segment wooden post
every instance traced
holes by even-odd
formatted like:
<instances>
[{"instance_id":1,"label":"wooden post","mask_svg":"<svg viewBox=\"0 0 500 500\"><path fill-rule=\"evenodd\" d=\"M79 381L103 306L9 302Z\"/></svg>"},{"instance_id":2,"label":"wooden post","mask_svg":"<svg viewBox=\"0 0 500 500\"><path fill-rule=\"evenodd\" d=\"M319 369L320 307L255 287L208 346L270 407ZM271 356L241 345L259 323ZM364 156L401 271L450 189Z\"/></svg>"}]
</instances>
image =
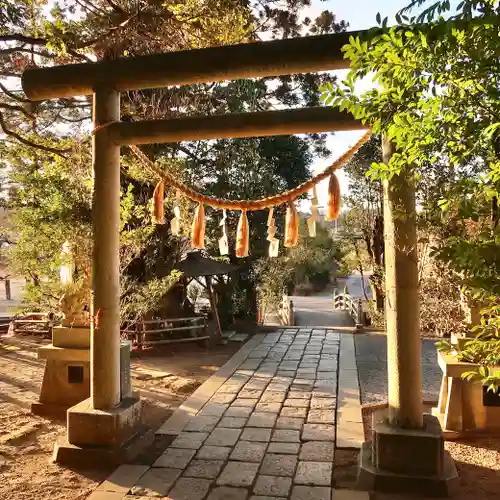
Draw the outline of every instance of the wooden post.
<instances>
[{"instance_id":1,"label":"wooden post","mask_svg":"<svg viewBox=\"0 0 500 500\"><path fill-rule=\"evenodd\" d=\"M209 296L211 306L213 314L216 324L216 336L219 343L222 339L222 332L218 313L217 304L215 293L212 284L212 276L206 276L205 279Z\"/></svg>"},{"instance_id":2,"label":"wooden post","mask_svg":"<svg viewBox=\"0 0 500 500\"><path fill-rule=\"evenodd\" d=\"M419 428L423 426L422 403L422 382L420 358L421 348L419 314L418 268L415 197L415 190L408 172L404 172L384 181L384 221L385 243L386 293L386 312L387 334L389 419L394 426L409 428ZM388 163L394 151L394 146L384 137L382 143L384 163Z\"/></svg>"},{"instance_id":3,"label":"wooden post","mask_svg":"<svg viewBox=\"0 0 500 500\"><path fill-rule=\"evenodd\" d=\"M96 131L93 137L93 189L92 212L93 238L93 261L91 349L91 398L93 408L105 410L113 408L120 403L120 309L119 299L120 289L119 273L120 211L120 147L110 140L108 128L97 128L120 118L120 97L117 91L104 88L96 88L93 99L93 126Z\"/></svg>"},{"instance_id":4,"label":"wooden post","mask_svg":"<svg viewBox=\"0 0 500 500\"><path fill-rule=\"evenodd\" d=\"M12 300L11 293L11 284L10 279L6 278L5 281L5 288L6 300Z\"/></svg>"}]
</instances>

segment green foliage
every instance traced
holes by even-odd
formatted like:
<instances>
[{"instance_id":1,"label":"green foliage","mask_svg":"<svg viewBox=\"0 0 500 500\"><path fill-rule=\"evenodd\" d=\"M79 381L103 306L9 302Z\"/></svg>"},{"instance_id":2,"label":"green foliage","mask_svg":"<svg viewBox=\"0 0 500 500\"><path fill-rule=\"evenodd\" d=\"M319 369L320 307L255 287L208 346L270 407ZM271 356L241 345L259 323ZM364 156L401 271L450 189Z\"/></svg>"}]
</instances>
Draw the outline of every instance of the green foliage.
<instances>
[{"instance_id":1,"label":"green foliage","mask_svg":"<svg viewBox=\"0 0 500 500\"><path fill-rule=\"evenodd\" d=\"M123 318L127 318L128 321L134 322L147 317L148 314L160 311L164 298L168 293L178 282L182 275L179 271L173 270L169 275L163 278L153 278L143 284L138 283L135 279L127 276L123 277L121 285L122 289L121 314Z\"/></svg>"},{"instance_id":2,"label":"green foliage","mask_svg":"<svg viewBox=\"0 0 500 500\"><path fill-rule=\"evenodd\" d=\"M482 383L482 385L486 386L488 391L498 394L500 386L500 370L495 370L487 366L481 366L477 371L471 370L473 371L464 372L462 375L462 379L470 381L478 381Z\"/></svg>"},{"instance_id":3,"label":"green foliage","mask_svg":"<svg viewBox=\"0 0 500 500\"><path fill-rule=\"evenodd\" d=\"M286 250L278 258L270 259L266 257L259 260L256 267L257 286L261 308L263 314L277 310L282 300L283 294L288 292L293 288L297 291L305 293L322 290L330 283L336 267L342 256L342 250L332 238L327 228L317 223L316 237L311 239L308 235L306 221L302 217L299 227L299 242L297 246Z\"/></svg>"},{"instance_id":4,"label":"green foliage","mask_svg":"<svg viewBox=\"0 0 500 500\"><path fill-rule=\"evenodd\" d=\"M500 41L498 18L500 11L498 0L464 0L453 13L449 1L414 0L397 15L398 26L387 27L387 19L377 16L379 27L372 30L364 37L352 37L343 50L351 62L351 70L340 86L326 83L322 97L325 103L347 110L369 125L375 134L383 133L397 147L388 164L375 158L367 174L374 180L390 179L395 175L408 172L416 186L419 206L419 229L430 242L432 258L454 274L461 286L481 297L497 298L500 294L498 275L500 270L500 231L498 205L500 186L500 117L498 48ZM364 78L372 78L377 86L362 94L357 91L357 83ZM409 16L416 9L420 9L416 15Z\"/></svg>"},{"instance_id":5,"label":"green foliage","mask_svg":"<svg viewBox=\"0 0 500 500\"><path fill-rule=\"evenodd\" d=\"M500 306L496 304L485 308L482 312L481 324L474 327L473 330L476 334L475 338L465 343L461 349L458 349L449 342L443 341L436 343L438 350L452 354L460 361L478 364L481 365L476 369L465 372L462 376L465 380L474 381L478 381L487 386L489 391L497 392L500 384L500 346L500 315L499 317Z\"/></svg>"}]
</instances>

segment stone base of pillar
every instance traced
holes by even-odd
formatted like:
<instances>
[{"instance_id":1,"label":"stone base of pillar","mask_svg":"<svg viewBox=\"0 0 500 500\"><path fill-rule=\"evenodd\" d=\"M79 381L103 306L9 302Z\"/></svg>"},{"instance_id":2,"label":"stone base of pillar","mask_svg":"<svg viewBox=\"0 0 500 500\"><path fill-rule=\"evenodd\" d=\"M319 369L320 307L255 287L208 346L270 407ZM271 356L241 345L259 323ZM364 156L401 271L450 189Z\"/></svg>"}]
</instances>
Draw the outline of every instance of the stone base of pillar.
<instances>
[{"instance_id":1,"label":"stone base of pillar","mask_svg":"<svg viewBox=\"0 0 500 500\"><path fill-rule=\"evenodd\" d=\"M141 424L141 400L136 397L124 398L118 407L108 410L96 410L91 407L91 398L87 399L67 410L67 438L60 441L55 445L53 456L55 462L69 466L85 466L98 464L116 465L132 460L142 449L152 443L155 433L147 427Z\"/></svg>"},{"instance_id":2,"label":"stone base of pillar","mask_svg":"<svg viewBox=\"0 0 500 500\"><path fill-rule=\"evenodd\" d=\"M438 497L451 495L458 484L458 475L455 465L448 452L444 451L444 440L439 422L433 415L424 415L424 427L418 430L397 428L388 425L388 413L386 409L373 413L373 441L363 444L359 460L358 487L364 490L394 493L416 493L421 495Z\"/></svg>"}]
</instances>

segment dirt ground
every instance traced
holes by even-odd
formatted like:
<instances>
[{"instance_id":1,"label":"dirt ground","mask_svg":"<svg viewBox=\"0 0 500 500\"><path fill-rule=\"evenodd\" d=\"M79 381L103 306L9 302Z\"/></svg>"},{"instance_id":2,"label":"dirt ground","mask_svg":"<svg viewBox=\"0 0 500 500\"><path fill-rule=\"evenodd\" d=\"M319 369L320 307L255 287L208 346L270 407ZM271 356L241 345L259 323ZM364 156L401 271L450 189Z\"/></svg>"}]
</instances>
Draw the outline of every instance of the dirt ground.
<instances>
[{"instance_id":1,"label":"dirt ground","mask_svg":"<svg viewBox=\"0 0 500 500\"><path fill-rule=\"evenodd\" d=\"M456 492L452 498L458 500L473 500L500 499L500 438L482 437L472 439L472 438L456 441L447 441L444 446L450 453L456 464L459 475L459 485ZM371 439L371 416L375 406L363 407L363 415L365 435L366 440ZM370 496L372 500L411 500L423 497L411 497L407 495L378 494Z\"/></svg>"},{"instance_id":2,"label":"dirt ground","mask_svg":"<svg viewBox=\"0 0 500 500\"><path fill-rule=\"evenodd\" d=\"M54 443L58 437L64 435L65 429L64 422L59 422L32 415L30 411L31 403L37 401L43 374L44 360L37 360L36 349L47 342L33 337L11 338L0 336L0 500L82 500L112 471L104 469L72 471L52 463L51 458ZM140 390L143 401L143 420L153 428L159 427L182 402L190 394L221 366L241 347L241 343L231 343L221 346L207 350L192 344L184 344L154 352L148 352L132 355L132 381L135 390Z\"/></svg>"}]
</instances>

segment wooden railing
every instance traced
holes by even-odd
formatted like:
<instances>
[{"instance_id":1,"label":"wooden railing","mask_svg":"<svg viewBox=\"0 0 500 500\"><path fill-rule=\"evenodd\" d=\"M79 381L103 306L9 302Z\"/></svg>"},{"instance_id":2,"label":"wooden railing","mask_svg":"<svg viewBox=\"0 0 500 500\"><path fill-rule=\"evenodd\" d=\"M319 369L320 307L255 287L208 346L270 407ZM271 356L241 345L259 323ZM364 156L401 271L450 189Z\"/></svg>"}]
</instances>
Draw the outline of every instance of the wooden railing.
<instances>
[{"instance_id":1,"label":"wooden railing","mask_svg":"<svg viewBox=\"0 0 500 500\"><path fill-rule=\"evenodd\" d=\"M121 334L122 339L131 340L136 348L140 350L147 346L177 343L181 343L193 341L201 341L205 342L209 340L207 320L204 316L196 316L194 317L161 319L137 321L133 323L122 325ZM177 334L181 334L180 338Z\"/></svg>"},{"instance_id":2,"label":"wooden railing","mask_svg":"<svg viewBox=\"0 0 500 500\"><path fill-rule=\"evenodd\" d=\"M333 293L333 310L343 310L349 313L349 314L353 319L357 328L362 328L365 324L365 315L363 309L363 303L362 298L351 296L345 289L344 293L340 293L340 294L335 291Z\"/></svg>"},{"instance_id":3,"label":"wooden railing","mask_svg":"<svg viewBox=\"0 0 500 500\"><path fill-rule=\"evenodd\" d=\"M51 336L52 332L52 327L58 322L54 322L53 315L49 313L35 312L28 312L18 316L15 316L11 322L12 334L31 334L36 335Z\"/></svg>"}]
</instances>

